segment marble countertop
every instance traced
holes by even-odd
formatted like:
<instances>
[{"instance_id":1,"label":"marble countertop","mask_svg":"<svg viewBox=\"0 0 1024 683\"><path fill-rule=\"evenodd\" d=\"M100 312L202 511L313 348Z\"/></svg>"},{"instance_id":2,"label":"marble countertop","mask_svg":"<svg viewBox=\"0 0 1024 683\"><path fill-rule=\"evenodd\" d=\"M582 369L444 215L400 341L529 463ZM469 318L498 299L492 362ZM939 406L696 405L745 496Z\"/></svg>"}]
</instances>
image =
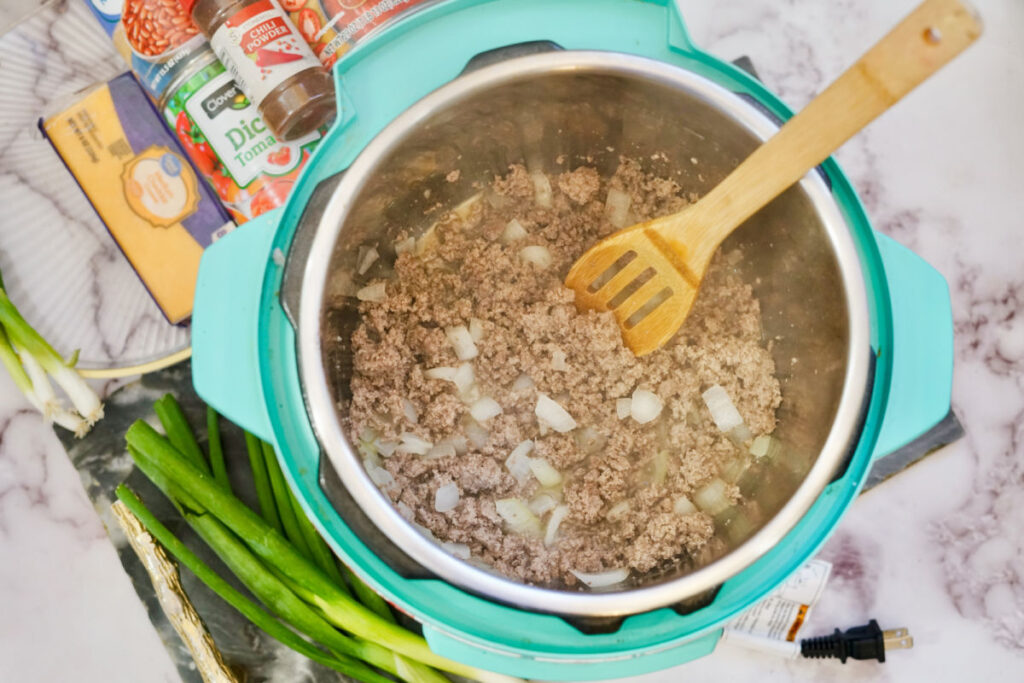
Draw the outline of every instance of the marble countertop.
<instances>
[{"instance_id":1,"label":"marble countertop","mask_svg":"<svg viewBox=\"0 0 1024 683\"><path fill-rule=\"evenodd\" d=\"M1020 680L1024 675L1024 264L1021 248L1020 190L1024 174L1016 164L1023 157L1024 65L1024 5L1017 0L977 0L987 34L958 61L841 150L837 156L856 186L875 227L915 250L943 273L951 287L956 333L954 408L968 435L859 499L820 554L834 563L833 578L802 634L816 635L876 618L885 627L908 626L917 643L912 651L893 653L886 664L786 661L725 646L701 661L638 679L647 682L680 680L841 681L858 679L915 681ZM58 440L0 372L0 680L156 683L179 680ZM825 3L814 0L681 0L695 42L722 58L750 55L767 85L798 108L915 4L913 0L864 0ZM0 28L35 5L34 0L0 0Z\"/></svg>"}]
</instances>

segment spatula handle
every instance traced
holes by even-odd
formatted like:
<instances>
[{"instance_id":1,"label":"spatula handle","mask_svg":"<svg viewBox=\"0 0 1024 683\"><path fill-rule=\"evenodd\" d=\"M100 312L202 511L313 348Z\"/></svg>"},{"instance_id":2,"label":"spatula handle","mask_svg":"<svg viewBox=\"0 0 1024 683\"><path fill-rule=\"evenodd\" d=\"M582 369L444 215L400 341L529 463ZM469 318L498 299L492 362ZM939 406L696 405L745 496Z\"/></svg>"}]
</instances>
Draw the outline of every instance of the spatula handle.
<instances>
[{"instance_id":1,"label":"spatula handle","mask_svg":"<svg viewBox=\"0 0 1024 683\"><path fill-rule=\"evenodd\" d=\"M713 251L724 238L754 213L804 176L806 172L823 161L847 140L971 44L981 34L981 23L971 8L958 0L926 0L894 28L804 109L788 121L775 136L760 147L696 205L691 208L686 222L695 221L711 233L705 242Z\"/></svg>"}]
</instances>

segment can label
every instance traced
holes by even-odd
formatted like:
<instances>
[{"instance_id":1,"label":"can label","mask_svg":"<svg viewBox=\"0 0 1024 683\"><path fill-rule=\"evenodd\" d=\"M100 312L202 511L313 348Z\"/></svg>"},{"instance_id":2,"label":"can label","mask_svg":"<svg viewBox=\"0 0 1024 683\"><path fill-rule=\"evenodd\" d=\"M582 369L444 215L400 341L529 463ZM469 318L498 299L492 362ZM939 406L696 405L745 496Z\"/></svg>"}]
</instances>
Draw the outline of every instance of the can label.
<instances>
[{"instance_id":1,"label":"can label","mask_svg":"<svg viewBox=\"0 0 1024 683\"><path fill-rule=\"evenodd\" d=\"M212 62L175 88L165 102L162 113L169 126L173 128L194 165L209 182L236 221L241 223L284 203L295 180L320 139L320 132L287 143L278 141L266 128L256 108L220 62Z\"/></svg>"},{"instance_id":2,"label":"can label","mask_svg":"<svg viewBox=\"0 0 1024 683\"><path fill-rule=\"evenodd\" d=\"M426 4L426 0L281 0L282 8L289 13L298 30L325 66L329 68L364 36L390 20L420 5Z\"/></svg>"},{"instance_id":3,"label":"can label","mask_svg":"<svg viewBox=\"0 0 1024 683\"><path fill-rule=\"evenodd\" d=\"M111 39L115 47L124 60L130 64L132 70L154 101L160 101L167 89L190 65L193 58L207 50L207 43L177 0L86 0L88 6Z\"/></svg>"},{"instance_id":4,"label":"can label","mask_svg":"<svg viewBox=\"0 0 1024 683\"><path fill-rule=\"evenodd\" d=\"M318 60L286 14L269 0L261 0L242 9L222 24L211 38L210 43L221 62L225 64L245 93L257 104L285 80L313 66L319 67Z\"/></svg>"}]
</instances>

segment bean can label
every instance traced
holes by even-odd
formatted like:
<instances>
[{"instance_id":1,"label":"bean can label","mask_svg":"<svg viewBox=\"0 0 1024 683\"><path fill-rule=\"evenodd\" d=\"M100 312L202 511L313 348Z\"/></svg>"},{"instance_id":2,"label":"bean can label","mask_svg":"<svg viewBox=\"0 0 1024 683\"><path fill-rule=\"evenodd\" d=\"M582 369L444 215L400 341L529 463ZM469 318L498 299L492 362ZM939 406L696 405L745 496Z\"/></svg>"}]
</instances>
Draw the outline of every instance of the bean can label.
<instances>
[{"instance_id":1,"label":"bean can label","mask_svg":"<svg viewBox=\"0 0 1024 683\"><path fill-rule=\"evenodd\" d=\"M273 90L287 79L313 66L319 66L318 60L286 14L269 0L262 0L245 7L223 23L211 37L210 42L217 56L231 72L237 82L253 101L259 103Z\"/></svg>"},{"instance_id":2,"label":"bean can label","mask_svg":"<svg viewBox=\"0 0 1024 683\"><path fill-rule=\"evenodd\" d=\"M178 0L85 0L101 25L111 38L115 47L154 101L159 101L169 86L188 68L193 57L206 50L206 42L190 18L183 10Z\"/></svg>"},{"instance_id":3,"label":"bean can label","mask_svg":"<svg viewBox=\"0 0 1024 683\"><path fill-rule=\"evenodd\" d=\"M255 107L221 63L213 61L173 89L162 108L163 117L176 134L196 168L210 183L235 220L241 223L284 203L299 173L320 139L320 132L287 143L278 141L267 129Z\"/></svg>"},{"instance_id":4,"label":"bean can label","mask_svg":"<svg viewBox=\"0 0 1024 683\"><path fill-rule=\"evenodd\" d=\"M429 4L429 0L280 0L283 9L289 13L298 30L325 66L329 68L361 39L377 28L420 6Z\"/></svg>"}]
</instances>

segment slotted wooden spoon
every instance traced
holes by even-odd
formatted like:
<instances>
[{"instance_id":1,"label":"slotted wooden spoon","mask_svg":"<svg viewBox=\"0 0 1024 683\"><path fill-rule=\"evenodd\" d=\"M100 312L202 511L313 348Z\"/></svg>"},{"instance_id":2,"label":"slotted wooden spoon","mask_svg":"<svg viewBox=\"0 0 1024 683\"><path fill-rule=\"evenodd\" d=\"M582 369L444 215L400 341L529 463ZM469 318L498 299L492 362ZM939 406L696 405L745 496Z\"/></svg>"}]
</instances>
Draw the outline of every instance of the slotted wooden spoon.
<instances>
[{"instance_id":1,"label":"slotted wooden spoon","mask_svg":"<svg viewBox=\"0 0 1024 683\"><path fill-rule=\"evenodd\" d=\"M625 342L638 357L658 349L676 333L690 311L711 258L722 241L744 221L800 179L856 133L971 44L981 33L981 23L973 11L958 0L926 0L826 89L745 160L707 195L682 211L621 230L592 247L572 266L565 283L575 291L579 309L612 310L622 329Z\"/></svg>"}]
</instances>

